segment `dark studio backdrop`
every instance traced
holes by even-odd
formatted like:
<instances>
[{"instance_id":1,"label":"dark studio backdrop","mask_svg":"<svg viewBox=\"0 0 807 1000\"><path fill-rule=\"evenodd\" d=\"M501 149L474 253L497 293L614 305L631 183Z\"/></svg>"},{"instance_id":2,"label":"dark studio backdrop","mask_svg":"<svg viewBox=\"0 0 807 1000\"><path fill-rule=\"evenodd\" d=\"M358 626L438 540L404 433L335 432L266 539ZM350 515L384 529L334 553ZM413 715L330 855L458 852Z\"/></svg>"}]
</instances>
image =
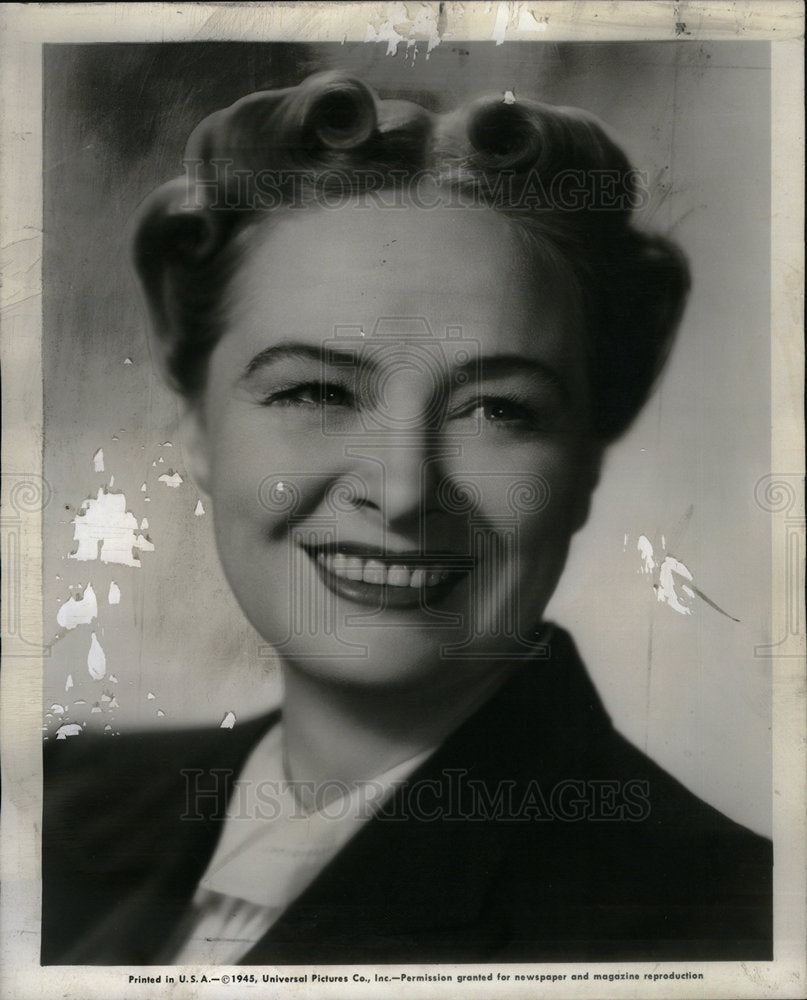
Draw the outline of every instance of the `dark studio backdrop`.
<instances>
[{"instance_id":1,"label":"dark studio backdrop","mask_svg":"<svg viewBox=\"0 0 807 1000\"><path fill-rule=\"evenodd\" d=\"M44 57L45 208L44 327L45 474L54 496L44 513L45 732L50 741L80 725L114 734L137 727L241 720L262 711L277 698L278 663L241 617L216 561L209 510L188 475L177 429L178 403L156 375L149 357L145 316L129 267L126 233L134 209L156 185L179 174L184 141L200 118L254 90L294 84L318 69L339 68L355 73L387 97L406 97L440 111L485 93L527 95L592 111L613 127L638 168L648 172L651 192L642 220L673 235L690 258L695 287L664 379L636 424L608 455L589 523L578 536L548 615L571 630L618 728L699 794L756 831L770 832L770 661L758 649L770 641L770 514L759 504L757 485L770 470L770 56L767 42L666 43L465 43L388 57L385 44L207 43L47 45ZM680 603L659 600L659 567L668 555L687 568L693 583L712 603L676 590ZM80 557L98 548L77 535L76 513L85 503L105 517L108 561Z\"/></svg>"}]
</instances>

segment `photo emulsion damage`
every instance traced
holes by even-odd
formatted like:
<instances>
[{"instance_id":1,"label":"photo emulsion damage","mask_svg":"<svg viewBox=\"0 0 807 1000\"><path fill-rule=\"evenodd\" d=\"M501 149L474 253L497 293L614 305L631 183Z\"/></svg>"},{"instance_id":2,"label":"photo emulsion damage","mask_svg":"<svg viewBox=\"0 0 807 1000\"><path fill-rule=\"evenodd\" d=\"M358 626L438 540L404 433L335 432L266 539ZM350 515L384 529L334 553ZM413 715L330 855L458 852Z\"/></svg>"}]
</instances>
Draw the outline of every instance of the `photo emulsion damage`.
<instances>
[{"instance_id":1,"label":"photo emulsion damage","mask_svg":"<svg viewBox=\"0 0 807 1000\"><path fill-rule=\"evenodd\" d=\"M44 49L44 325L45 475L54 495L44 514L45 633L52 646L45 679L42 965L342 965L770 960L773 955L769 665L770 511L760 501L771 466L769 329L770 47L766 42L440 44L418 63L378 42L49 44Z\"/></svg>"}]
</instances>

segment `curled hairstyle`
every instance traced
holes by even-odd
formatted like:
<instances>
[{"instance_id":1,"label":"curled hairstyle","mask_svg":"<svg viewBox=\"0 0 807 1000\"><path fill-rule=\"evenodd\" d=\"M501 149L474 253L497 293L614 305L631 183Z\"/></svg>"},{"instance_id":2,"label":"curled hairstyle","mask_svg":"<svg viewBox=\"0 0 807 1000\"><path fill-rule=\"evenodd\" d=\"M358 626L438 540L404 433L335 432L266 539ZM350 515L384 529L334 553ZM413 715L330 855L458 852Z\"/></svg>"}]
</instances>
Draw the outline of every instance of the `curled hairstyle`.
<instances>
[{"instance_id":1,"label":"curled hairstyle","mask_svg":"<svg viewBox=\"0 0 807 1000\"><path fill-rule=\"evenodd\" d=\"M529 100L480 99L449 115L436 115L409 101L382 100L364 83L339 72L315 73L296 87L254 93L204 119L193 132L186 147L184 175L159 187L139 209L134 236L134 262L149 309L155 347L163 370L179 393L194 400L204 389L208 359L225 326L224 293L249 243L237 236L275 212L365 197L387 205L417 204L424 177L441 193L442 203L463 208L489 207L507 217L523 241L526 259L538 269L550 263L570 279L586 323L593 435L604 443L620 436L642 406L668 354L689 288L688 266L680 251L665 238L641 231L632 221L644 194L625 155L594 118L577 109L555 107Z\"/></svg>"}]
</instances>

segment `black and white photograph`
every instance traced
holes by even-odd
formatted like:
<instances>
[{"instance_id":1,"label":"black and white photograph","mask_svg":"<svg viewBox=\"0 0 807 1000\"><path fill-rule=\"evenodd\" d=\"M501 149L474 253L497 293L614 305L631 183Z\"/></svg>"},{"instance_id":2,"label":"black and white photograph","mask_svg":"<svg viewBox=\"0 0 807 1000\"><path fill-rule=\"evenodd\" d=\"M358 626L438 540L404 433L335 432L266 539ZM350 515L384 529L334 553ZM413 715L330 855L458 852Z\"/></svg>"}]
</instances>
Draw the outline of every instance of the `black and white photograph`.
<instances>
[{"instance_id":1,"label":"black and white photograph","mask_svg":"<svg viewBox=\"0 0 807 1000\"><path fill-rule=\"evenodd\" d=\"M4 383L3 958L8 995L18 997L260 997L795 996L805 986L803 711L803 259L801 7L792 3L719 4L64 4L58 20L18 4L4 26L4 220Z\"/></svg>"}]
</instances>

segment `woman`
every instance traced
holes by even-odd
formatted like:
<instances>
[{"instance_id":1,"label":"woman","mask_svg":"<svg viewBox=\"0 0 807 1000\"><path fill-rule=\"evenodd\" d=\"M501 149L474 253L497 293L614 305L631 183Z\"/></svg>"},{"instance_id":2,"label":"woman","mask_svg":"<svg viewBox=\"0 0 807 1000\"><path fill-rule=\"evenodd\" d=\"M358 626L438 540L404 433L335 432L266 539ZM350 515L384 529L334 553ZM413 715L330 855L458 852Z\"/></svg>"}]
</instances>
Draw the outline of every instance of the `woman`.
<instances>
[{"instance_id":1,"label":"woman","mask_svg":"<svg viewBox=\"0 0 807 1000\"><path fill-rule=\"evenodd\" d=\"M342 963L770 958L770 846L699 801L614 731L568 635L542 620L574 534L586 520L604 448L624 431L642 405L669 349L689 285L685 262L671 243L635 228L631 211L640 201L629 162L599 124L581 112L524 101L484 100L442 119L408 102L379 100L363 83L335 74L318 74L293 89L256 93L203 120L188 141L185 176L158 189L139 212L134 247L160 365L186 403L186 445L194 478L211 499L221 563L248 621L277 649L285 670L283 711L234 729L120 737L100 755L89 740L55 748L46 766L43 963Z\"/></svg>"}]
</instances>

